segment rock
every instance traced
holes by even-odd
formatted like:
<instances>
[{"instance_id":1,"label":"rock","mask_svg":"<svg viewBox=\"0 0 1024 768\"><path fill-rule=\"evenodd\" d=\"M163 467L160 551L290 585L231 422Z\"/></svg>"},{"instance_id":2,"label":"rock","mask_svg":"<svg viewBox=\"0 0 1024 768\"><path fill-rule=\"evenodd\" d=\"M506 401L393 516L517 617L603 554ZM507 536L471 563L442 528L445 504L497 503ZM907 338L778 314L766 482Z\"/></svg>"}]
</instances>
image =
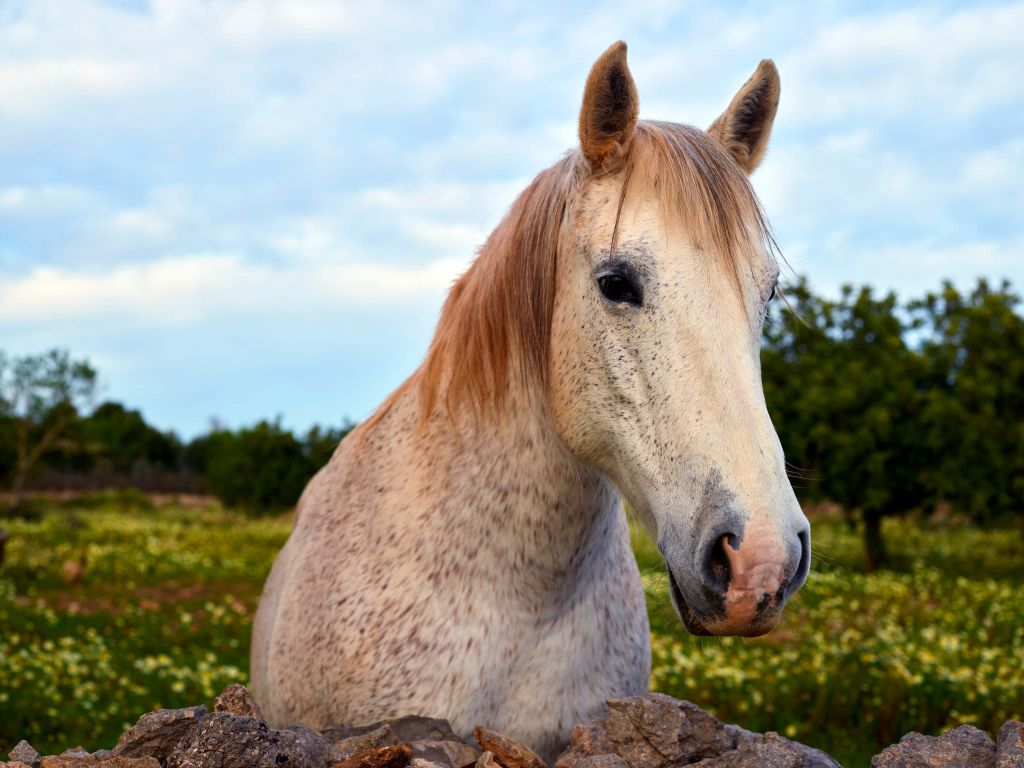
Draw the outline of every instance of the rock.
<instances>
[{"instance_id":1,"label":"rock","mask_svg":"<svg viewBox=\"0 0 1024 768\"><path fill-rule=\"evenodd\" d=\"M141 716L134 726L124 733L113 750L113 756L134 757L152 756L162 761L167 758L194 725L208 715L208 709L204 706L179 709L162 709L147 713Z\"/></svg>"},{"instance_id":2,"label":"rock","mask_svg":"<svg viewBox=\"0 0 1024 768\"><path fill-rule=\"evenodd\" d=\"M996 768L1024 768L1024 722L1008 721L999 730L997 740Z\"/></svg>"},{"instance_id":3,"label":"rock","mask_svg":"<svg viewBox=\"0 0 1024 768\"><path fill-rule=\"evenodd\" d=\"M245 686L236 683L229 686L214 700L214 711L219 712L230 712L237 715L252 717L259 720L264 719L260 708L252 694Z\"/></svg>"},{"instance_id":4,"label":"rock","mask_svg":"<svg viewBox=\"0 0 1024 768\"><path fill-rule=\"evenodd\" d=\"M394 733L398 743L432 740L460 740L453 732L448 720L416 716L406 716L359 726L343 726L328 729L320 732L333 743L354 736L367 734L384 726L390 727Z\"/></svg>"},{"instance_id":5,"label":"rock","mask_svg":"<svg viewBox=\"0 0 1024 768\"><path fill-rule=\"evenodd\" d=\"M329 765L342 761L357 753L370 749L399 744L400 741L389 724L384 723L376 729L339 739L332 744L328 752L327 761ZM331 732L324 732L325 736Z\"/></svg>"},{"instance_id":6,"label":"rock","mask_svg":"<svg viewBox=\"0 0 1024 768\"><path fill-rule=\"evenodd\" d=\"M49 756L41 758L41 768L161 768L159 761L151 756L136 757L114 756L108 754L91 754L81 749L67 751L58 756ZM103 749L104 753L109 752Z\"/></svg>"},{"instance_id":7,"label":"rock","mask_svg":"<svg viewBox=\"0 0 1024 768\"><path fill-rule=\"evenodd\" d=\"M694 762L734 748L735 743L722 722L690 702L677 700L662 694L653 693L641 697L608 700L609 711L603 722L606 734L615 747L615 752L632 766L643 766L647 768L661 768Z\"/></svg>"},{"instance_id":8,"label":"rock","mask_svg":"<svg viewBox=\"0 0 1024 768\"><path fill-rule=\"evenodd\" d=\"M413 749L409 743L394 745L365 750L354 755L340 762L333 764L332 768L404 768L410 764L413 756Z\"/></svg>"},{"instance_id":9,"label":"rock","mask_svg":"<svg viewBox=\"0 0 1024 768\"><path fill-rule=\"evenodd\" d=\"M330 743L316 732L303 726L293 726L281 730L272 729L265 723L257 719L228 712L214 712L197 721L168 757L165 764L169 768L324 768Z\"/></svg>"},{"instance_id":10,"label":"rock","mask_svg":"<svg viewBox=\"0 0 1024 768\"><path fill-rule=\"evenodd\" d=\"M452 768L466 768L475 764L481 755L481 751L473 746L462 741L448 740L427 740L411 742L414 752L414 759L420 759L435 763Z\"/></svg>"},{"instance_id":11,"label":"rock","mask_svg":"<svg viewBox=\"0 0 1024 768\"><path fill-rule=\"evenodd\" d=\"M475 768L500 768L496 762L492 753L485 750L481 754L475 764Z\"/></svg>"},{"instance_id":12,"label":"rock","mask_svg":"<svg viewBox=\"0 0 1024 768\"><path fill-rule=\"evenodd\" d=\"M8 762L0 762L0 768L33 768L35 767L21 761L10 761Z\"/></svg>"},{"instance_id":13,"label":"rock","mask_svg":"<svg viewBox=\"0 0 1024 768\"><path fill-rule=\"evenodd\" d=\"M615 754L606 754L581 758L576 764L577 768L629 768L628 764L622 758Z\"/></svg>"},{"instance_id":14,"label":"rock","mask_svg":"<svg viewBox=\"0 0 1024 768\"><path fill-rule=\"evenodd\" d=\"M673 768L718 755L735 747L739 729L727 730L725 724L690 702L677 700L662 694L652 693L645 696L608 700L608 714L600 721L579 726L572 733L570 748L557 759L555 768L577 768L577 763L587 757L615 754L633 768Z\"/></svg>"},{"instance_id":15,"label":"rock","mask_svg":"<svg viewBox=\"0 0 1024 768\"><path fill-rule=\"evenodd\" d=\"M736 748L692 764L692 768L773 768L841 768L840 764L824 752L790 740L773 732L769 732L750 739L743 738Z\"/></svg>"},{"instance_id":16,"label":"rock","mask_svg":"<svg viewBox=\"0 0 1024 768\"><path fill-rule=\"evenodd\" d=\"M546 763L531 749L502 734L478 725L475 729L476 739L484 750L493 754L495 760L505 768L547 768Z\"/></svg>"},{"instance_id":17,"label":"rock","mask_svg":"<svg viewBox=\"0 0 1024 768\"><path fill-rule=\"evenodd\" d=\"M871 768L995 768L996 746L987 734L972 726L964 725L936 737L928 736L915 732L905 735L898 743L887 748L871 760Z\"/></svg>"},{"instance_id":18,"label":"rock","mask_svg":"<svg viewBox=\"0 0 1024 768\"><path fill-rule=\"evenodd\" d=\"M601 721L593 721L575 726L571 734L569 747L556 759L555 768L573 768L580 761L598 756L615 755L615 750L603 728Z\"/></svg>"},{"instance_id":19,"label":"rock","mask_svg":"<svg viewBox=\"0 0 1024 768\"><path fill-rule=\"evenodd\" d=\"M771 733L756 734L734 725L727 725L690 702L677 700L661 694L649 694L645 696L608 701L608 713L602 720L583 724L574 728L569 749L558 758L555 768L676 768L680 766L697 765L708 768L841 768L838 763L825 753Z\"/></svg>"},{"instance_id":20,"label":"rock","mask_svg":"<svg viewBox=\"0 0 1024 768\"><path fill-rule=\"evenodd\" d=\"M21 762L33 766L38 766L40 763L40 753L36 750L26 741L22 740L9 752L8 757L11 762Z\"/></svg>"}]
</instances>

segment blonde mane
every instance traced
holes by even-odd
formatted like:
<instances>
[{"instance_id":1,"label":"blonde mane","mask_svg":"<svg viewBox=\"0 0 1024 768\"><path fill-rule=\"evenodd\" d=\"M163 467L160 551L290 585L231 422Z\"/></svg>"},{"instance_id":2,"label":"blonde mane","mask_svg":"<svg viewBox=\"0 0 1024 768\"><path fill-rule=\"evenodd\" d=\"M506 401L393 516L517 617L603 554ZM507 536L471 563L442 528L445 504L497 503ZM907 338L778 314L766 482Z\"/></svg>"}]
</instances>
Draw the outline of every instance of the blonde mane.
<instances>
[{"instance_id":1,"label":"blonde mane","mask_svg":"<svg viewBox=\"0 0 1024 768\"><path fill-rule=\"evenodd\" d=\"M427 420L441 400L453 423L468 409L476 421L499 411L514 383L546 389L552 318L554 309L558 259L565 235L570 233L575 202L589 170L579 151L575 151L539 174L520 196L480 250L472 266L453 284L423 365L367 420L367 430L385 415L398 396L414 387L418 389L421 420ZM775 246L763 212L743 170L705 132L687 125L641 120L622 164L613 172L624 174L623 195L642 195L658 199L664 219L680 218L697 245L728 260L739 284L739 270L761 244L772 254Z\"/></svg>"}]
</instances>

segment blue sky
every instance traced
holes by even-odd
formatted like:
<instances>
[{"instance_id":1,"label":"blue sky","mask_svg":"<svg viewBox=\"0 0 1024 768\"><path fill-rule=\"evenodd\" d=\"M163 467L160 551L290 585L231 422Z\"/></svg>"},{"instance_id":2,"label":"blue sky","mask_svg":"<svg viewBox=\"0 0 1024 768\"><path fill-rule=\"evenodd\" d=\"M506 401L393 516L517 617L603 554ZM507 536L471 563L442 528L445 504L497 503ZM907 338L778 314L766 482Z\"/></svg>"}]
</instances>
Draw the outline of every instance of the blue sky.
<instances>
[{"instance_id":1,"label":"blue sky","mask_svg":"<svg viewBox=\"0 0 1024 768\"><path fill-rule=\"evenodd\" d=\"M204 431L213 416L233 427L278 414L292 428L363 417L420 362L445 292L523 185L576 143L575 122L583 82L592 61L617 38L627 40L643 116L707 126L763 57L774 57L782 75L782 100L769 154L754 180L790 264L820 291L834 293L843 282L866 282L910 296L938 286L943 277L968 286L978 275L1009 279L1024 290L1024 4L685 3L344 3L309 0L196 1L0 0L0 349L23 354L60 344L100 368L105 395L141 409L150 421L188 436Z\"/></svg>"}]
</instances>

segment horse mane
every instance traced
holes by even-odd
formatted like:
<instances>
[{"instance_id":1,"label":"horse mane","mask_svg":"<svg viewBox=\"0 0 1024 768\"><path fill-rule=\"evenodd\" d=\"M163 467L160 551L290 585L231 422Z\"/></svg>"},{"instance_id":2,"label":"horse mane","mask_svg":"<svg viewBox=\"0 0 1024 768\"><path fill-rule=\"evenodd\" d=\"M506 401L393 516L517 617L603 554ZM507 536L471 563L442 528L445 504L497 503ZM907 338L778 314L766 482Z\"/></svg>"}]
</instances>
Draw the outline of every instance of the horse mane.
<instances>
[{"instance_id":1,"label":"horse mane","mask_svg":"<svg viewBox=\"0 0 1024 768\"><path fill-rule=\"evenodd\" d=\"M546 388L559 251L574 244L562 241L571 233L576 195L589 170L578 149L540 173L522 193L479 251L473 264L454 284L444 304L433 340L421 368L385 401L364 426L368 430L388 412L400 395L414 387L418 389L421 424L435 412L439 398L453 423L468 410L477 422L501 409L514 382ZM695 243L729 262L738 287L742 259L750 259L759 240L773 254L775 246L764 214L744 171L705 132L687 125L640 120L624 162L615 172L624 174L623 194L644 194L658 198L664 217L680 217Z\"/></svg>"}]
</instances>

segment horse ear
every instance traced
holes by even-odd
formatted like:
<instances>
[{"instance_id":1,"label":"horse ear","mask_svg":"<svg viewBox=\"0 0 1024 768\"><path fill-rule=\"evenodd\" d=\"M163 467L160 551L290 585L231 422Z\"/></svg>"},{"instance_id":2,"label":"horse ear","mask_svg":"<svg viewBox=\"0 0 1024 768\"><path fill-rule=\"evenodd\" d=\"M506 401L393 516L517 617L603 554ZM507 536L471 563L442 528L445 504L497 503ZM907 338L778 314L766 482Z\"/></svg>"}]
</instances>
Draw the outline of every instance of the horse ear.
<instances>
[{"instance_id":1,"label":"horse ear","mask_svg":"<svg viewBox=\"0 0 1024 768\"><path fill-rule=\"evenodd\" d=\"M708 133L725 147L748 174L754 171L763 159L778 105L781 87L777 69L769 58L761 61L757 69L737 93L728 107L709 127Z\"/></svg>"},{"instance_id":2,"label":"horse ear","mask_svg":"<svg viewBox=\"0 0 1024 768\"><path fill-rule=\"evenodd\" d=\"M579 134L582 151L594 171L613 170L621 161L629 147L637 121L638 107L637 91L626 61L627 45L620 41L609 47L593 65L586 84L579 120Z\"/></svg>"}]
</instances>

